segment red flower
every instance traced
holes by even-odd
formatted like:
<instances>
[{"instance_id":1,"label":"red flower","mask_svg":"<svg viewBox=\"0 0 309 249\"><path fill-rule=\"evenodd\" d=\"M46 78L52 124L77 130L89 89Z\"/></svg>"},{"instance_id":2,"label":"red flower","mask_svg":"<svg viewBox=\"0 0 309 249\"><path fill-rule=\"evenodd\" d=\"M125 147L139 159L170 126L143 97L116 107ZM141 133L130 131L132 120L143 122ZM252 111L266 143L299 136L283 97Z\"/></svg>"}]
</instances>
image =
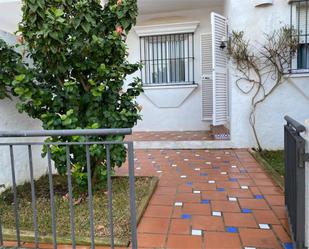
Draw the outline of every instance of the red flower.
<instances>
[{"instance_id":1,"label":"red flower","mask_svg":"<svg viewBox=\"0 0 309 249\"><path fill-rule=\"evenodd\" d=\"M122 34L123 30L124 29L120 26L118 26L116 27L116 31L118 34Z\"/></svg>"}]
</instances>

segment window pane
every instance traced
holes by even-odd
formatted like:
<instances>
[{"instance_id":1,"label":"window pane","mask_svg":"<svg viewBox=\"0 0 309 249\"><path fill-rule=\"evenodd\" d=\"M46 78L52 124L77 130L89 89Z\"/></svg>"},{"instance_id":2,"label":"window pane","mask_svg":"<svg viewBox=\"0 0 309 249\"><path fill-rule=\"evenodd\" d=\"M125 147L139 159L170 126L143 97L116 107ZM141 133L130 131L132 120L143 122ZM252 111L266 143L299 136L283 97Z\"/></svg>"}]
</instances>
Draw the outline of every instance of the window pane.
<instances>
[{"instance_id":1,"label":"window pane","mask_svg":"<svg viewBox=\"0 0 309 249\"><path fill-rule=\"evenodd\" d=\"M309 45L307 44L300 44L299 46L297 58L298 63L298 69L308 69L309 55Z\"/></svg>"},{"instance_id":2,"label":"window pane","mask_svg":"<svg viewBox=\"0 0 309 249\"><path fill-rule=\"evenodd\" d=\"M309 1L302 0L300 1L293 1L291 4L291 27L293 27L297 32L297 37L299 44L299 46L297 54L297 58L291 58L291 70L296 69L309 69L309 57L308 55L309 53L307 44L309 43Z\"/></svg>"}]
</instances>

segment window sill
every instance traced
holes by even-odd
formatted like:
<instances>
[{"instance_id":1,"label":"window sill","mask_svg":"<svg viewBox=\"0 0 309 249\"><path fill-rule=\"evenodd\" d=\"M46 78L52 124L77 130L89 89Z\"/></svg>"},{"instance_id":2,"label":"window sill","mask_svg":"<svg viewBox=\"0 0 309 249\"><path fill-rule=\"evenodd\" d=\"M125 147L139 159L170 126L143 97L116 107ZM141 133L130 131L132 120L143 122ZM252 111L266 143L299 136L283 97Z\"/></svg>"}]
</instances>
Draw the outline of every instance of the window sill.
<instances>
[{"instance_id":1,"label":"window sill","mask_svg":"<svg viewBox=\"0 0 309 249\"><path fill-rule=\"evenodd\" d=\"M302 69L298 70L293 70L292 72L288 73L286 73L285 77L288 78L298 78L309 77L309 69Z\"/></svg>"},{"instance_id":2,"label":"window sill","mask_svg":"<svg viewBox=\"0 0 309 249\"><path fill-rule=\"evenodd\" d=\"M178 83L180 84L174 83L176 84L145 84L143 85L143 89L147 90L147 89L151 90L152 89L171 89L188 88L197 88L198 86L197 84L193 83L186 84Z\"/></svg>"}]
</instances>

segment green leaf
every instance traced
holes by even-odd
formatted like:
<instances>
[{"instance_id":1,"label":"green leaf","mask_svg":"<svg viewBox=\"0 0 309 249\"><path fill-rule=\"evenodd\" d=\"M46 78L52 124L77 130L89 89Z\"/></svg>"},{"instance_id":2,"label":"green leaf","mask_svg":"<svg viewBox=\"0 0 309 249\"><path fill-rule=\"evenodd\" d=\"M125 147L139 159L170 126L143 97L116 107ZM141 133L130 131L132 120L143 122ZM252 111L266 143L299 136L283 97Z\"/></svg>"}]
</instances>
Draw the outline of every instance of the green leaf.
<instances>
[{"instance_id":1,"label":"green leaf","mask_svg":"<svg viewBox=\"0 0 309 249\"><path fill-rule=\"evenodd\" d=\"M56 17L61 17L64 13L62 9L55 9L53 12Z\"/></svg>"},{"instance_id":2,"label":"green leaf","mask_svg":"<svg viewBox=\"0 0 309 249\"><path fill-rule=\"evenodd\" d=\"M20 82L24 80L26 76L25 74L19 74L21 75L17 75L15 78L16 81Z\"/></svg>"},{"instance_id":3,"label":"green leaf","mask_svg":"<svg viewBox=\"0 0 309 249\"><path fill-rule=\"evenodd\" d=\"M82 23L81 26L86 33L88 34L90 30L91 27L89 23Z\"/></svg>"}]
</instances>

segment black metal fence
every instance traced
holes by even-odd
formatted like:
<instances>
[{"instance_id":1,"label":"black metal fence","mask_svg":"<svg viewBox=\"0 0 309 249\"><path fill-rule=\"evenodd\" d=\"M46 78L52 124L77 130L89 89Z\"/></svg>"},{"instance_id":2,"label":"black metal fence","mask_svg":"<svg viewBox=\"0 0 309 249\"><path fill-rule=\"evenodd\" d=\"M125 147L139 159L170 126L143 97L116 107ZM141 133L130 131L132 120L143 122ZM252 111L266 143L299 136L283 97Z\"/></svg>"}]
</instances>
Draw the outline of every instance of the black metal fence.
<instances>
[{"instance_id":1,"label":"black metal fence","mask_svg":"<svg viewBox=\"0 0 309 249\"><path fill-rule=\"evenodd\" d=\"M306 186L305 179L305 164L306 160L305 145L305 139L299 134L305 131L305 127L286 115L285 119L287 123L284 128L284 143L285 165L285 203L287 211L293 239L297 249L301 249L305 248L305 197L305 190Z\"/></svg>"},{"instance_id":2,"label":"black metal fence","mask_svg":"<svg viewBox=\"0 0 309 249\"><path fill-rule=\"evenodd\" d=\"M14 155L17 147L22 147L27 149L31 190L33 225L33 243L35 248L40 248L40 237L38 225L38 214L36 192L39 190L35 188L34 171L34 159L32 153L33 146L46 146L47 152L47 156L49 191L51 219L52 241L53 248L56 249L58 245L57 239L56 218L55 198L53 176L53 168L51 156L51 146L56 145L65 147L66 151L66 155L68 191L68 196L71 234L69 242L72 246L72 248L76 248L75 226L77 221L74 216L74 200L72 186L72 176L70 162L70 146L85 146L85 153L88 188L87 194L88 208L88 215L90 234L89 241L92 249L96 247L94 220L93 197L93 186L91 176L90 146L95 145L102 145L106 151L107 177L107 184L108 214L109 226L110 244L111 248L115 247L114 235L113 226L114 228L113 217L113 202L111 160L110 147L117 144L121 144L127 147L128 160L130 204L131 247L137 249L136 218L134 162L134 150L132 141L106 141L90 142L86 140L85 142L4 142L0 143L0 148L7 147L9 152L11 173L12 177L13 205L15 224L15 229L11 230L15 232L15 238L9 240L16 242L16 247L23 247L21 234L19 213L20 209L17 192L16 171ZM131 129L93 129L89 130L65 130L43 131L0 132L0 138L43 137L72 136L86 136L96 137L114 135L127 135L132 133ZM1 224L1 214L0 216L0 247L4 245L6 239L3 232L3 224ZM1 167L7 167L5 164Z\"/></svg>"}]
</instances>

